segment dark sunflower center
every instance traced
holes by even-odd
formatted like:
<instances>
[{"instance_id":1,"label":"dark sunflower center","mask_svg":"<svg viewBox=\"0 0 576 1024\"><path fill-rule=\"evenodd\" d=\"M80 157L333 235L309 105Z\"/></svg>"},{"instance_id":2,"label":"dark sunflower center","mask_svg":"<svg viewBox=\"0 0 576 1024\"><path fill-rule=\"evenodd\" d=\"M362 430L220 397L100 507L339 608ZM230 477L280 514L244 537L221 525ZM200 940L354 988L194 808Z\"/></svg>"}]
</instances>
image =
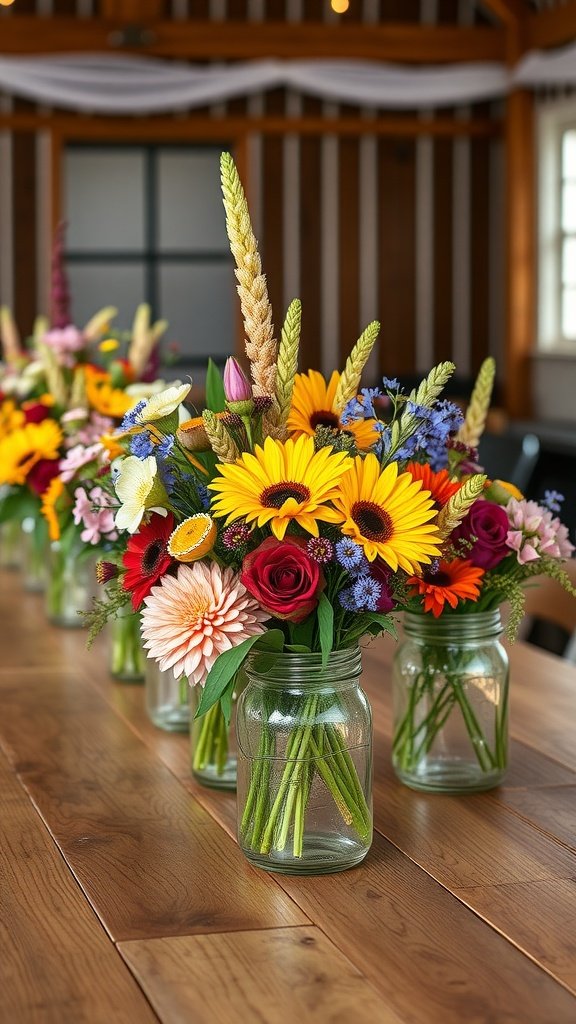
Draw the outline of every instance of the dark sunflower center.
<instances>
[{"instance_id":1,"label":"dark sunflower center","mask_svg":"<svg viewBox=\"0 0 576 1024\"><path fill-rule=\"evenodd\" d=\"M260 500L263 507L280 509L286 500L293 498L300 504L310 499L310 491L305 485L294 482L283 482L268 487L262 492Z\"/></svg>"},{"instance_id":2,"label":"dark sunflower center","mask_svg":"<svg viewBox=\"0 0 576 1024\"><path fill-rule=\"evenodd\" d=\"M446 587L450 585L451 581L449 575L443 571L439 571L434 573L425 573L424 576L426 583L438 587Z\"/></svg>"},{"instance_id":3,"label":"dark sunflower center","mask_svg":"<svg viewBox=\"0 0 576 1024\"><path fill-rule=\"evenodd\" d=\"M313 413L310 417L310 423L313 430L320 426L338 429L340 428L340 421L338 416L333 412L326 410L320 410Z\"/></svg>"},{"instance_id":4,"label":"dark sunflower center","mask_svg":"<svg viewBox=\"0 0 576 1024\"><path fill-rule=\"evenodd\" d=\"M352 506L351 515L363 536L370 540L383 543L389 539L393 531L391 518L384 509L372 502L366 501L358 501Z\"/></svg>"},{"instance_id":5,"label":"dark sunflower center","mask_svg":"<svg viewBox=\"0 0 576 1024\"><path fill-rule=\"evenodd\" d=\"M150 574L155 570L161 555L164 549L164 543L160 540L156 540L147 547L144 553L142 561L142 569L145 574Z\"/></svg>"}]
</instances>

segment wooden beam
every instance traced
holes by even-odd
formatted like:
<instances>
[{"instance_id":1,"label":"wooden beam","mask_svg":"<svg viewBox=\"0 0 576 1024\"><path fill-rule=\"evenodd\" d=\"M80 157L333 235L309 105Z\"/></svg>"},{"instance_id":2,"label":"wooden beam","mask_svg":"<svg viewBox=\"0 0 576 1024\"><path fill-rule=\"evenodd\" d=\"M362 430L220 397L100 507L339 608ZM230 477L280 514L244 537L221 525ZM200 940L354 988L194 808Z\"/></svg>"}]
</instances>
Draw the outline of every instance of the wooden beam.
<instances>
[{"instance_id":1,"label":"wooden beam","mask_svg":"<svg viewBox=\"0 0 576 1024\"><path fill-rule=\"evenodd\" d=\"M505 402L508 413L515 418L528 418L531 413L531 377L530 356L533 348L535 329L535 306L534 301L536 274L535 222L534 100L532 93L525 90L516 90L508 97L506 123L506 250L507 316L505 371Z\"/></svg>"},{"instance_id":2,"label":"wooden beam","mask_svg":"<svg viewBox=\"0 0 576 1024\"><path fill-rule=\"evenodd\" d=\"M98 19L48 18L15 16L1 20L0 54L28 54L54 52L95 52L120 51L174 58L208 60L245 59L359 58L410 63L444 63L501 60L505 58L506 38L504 29L391 23L381 24L332 24L265 22L260 23L191 21L159 22L150 27L128 27Z\"/></svg>"},{"instance_id":3,"label":"wooden beam","mask_svg":"<svg viewBox=\"0 0 576 1024\"><path fill-rule=\"evenodd\" d=\"M54 129L64 138L76 139L125 140L178 140L197 139L223 141L237 138L247 133L280 136L291 133L306 136L321 136L325 134L357 137L368 135L395 137L413 137L423 135L446 138L499 136L503 127L498 120L486 119L461 121L446 117L428 121L410 117L387 117L371 120L313 117L294 118L278 116L249 117L245 116L214 118L205 117L173 118L160 117L146 118L44 115L23 113L0 115L0 131L34 132Z\"/></svg>"},{"instance_id":4,"label":"wooden beam","mask_svg":"<svg viewBox=\"0 0 576 1024\"><path fill-rule=\"evenodd\" d=\"M553 9L542 11L529 17L526 28L526 40L529 49L542 49L551 48L568 44L576 39L576 0L572 0L567 4Z\"/></svg>"},{"instance_id":5,"label":"wooden beam","mask_svg":"<svg viewBox=\"0 0 576 1024\"><path fill-rule=\"evenodd\" d=\"M525 20L529 12L527 7L522 0L482 0L482 6L488 10L506 25L515 25L523 20Z\"/></svg>"}]
</instances>

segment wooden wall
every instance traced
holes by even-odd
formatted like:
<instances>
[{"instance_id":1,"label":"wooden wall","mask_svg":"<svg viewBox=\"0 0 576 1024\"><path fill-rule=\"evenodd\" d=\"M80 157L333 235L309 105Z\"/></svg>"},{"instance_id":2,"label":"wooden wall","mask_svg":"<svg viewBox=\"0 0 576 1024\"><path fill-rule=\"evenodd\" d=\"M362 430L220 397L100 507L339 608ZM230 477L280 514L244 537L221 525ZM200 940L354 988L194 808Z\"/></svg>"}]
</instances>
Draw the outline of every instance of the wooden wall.
<instances>
[{"instance_id":1,"label":"wooden wall","mask_svg":"<svg viewBox=\"0 0 576 1024\"><path fill-rule=\"evenodd\" d=\"M247 133L241 141L241 161L278 326L290 299L298 294L303 302L303 362L329 371L343 360L364 325L374 317L382 321L381 343L370 370L372 374L409 375L427 371L436 360L454 358L460 375L469 378L489 351L503 364L504 267L503 160L499 109L495 104L430 112L371 111L326 104L281 89L245 100L238 100L193 114L225 123L229 117L270 115L322 118L321 131L288 136ZM36 311L47 308L51 199L57 192L49 175L57 172L57 160L51 159L49 132L0 132L0 294L12 307L24 333L30 330ZM248 20L332 20L327 0L165 0L164 16ZM389 20L486 24L489 18L469 0L352 0L347 20ZM97 0L18 0L18 12L90 15L100 13ZM405 132L406 118L425 125L438 116L464 133L436 135ZM340 134L334 128L342 118L356 118L362 134ZM3 109L28 113L36 108L23 101L3 99ZM470 122L493 126L491 133L467 134Z\"/></svg>"}]
</instances>

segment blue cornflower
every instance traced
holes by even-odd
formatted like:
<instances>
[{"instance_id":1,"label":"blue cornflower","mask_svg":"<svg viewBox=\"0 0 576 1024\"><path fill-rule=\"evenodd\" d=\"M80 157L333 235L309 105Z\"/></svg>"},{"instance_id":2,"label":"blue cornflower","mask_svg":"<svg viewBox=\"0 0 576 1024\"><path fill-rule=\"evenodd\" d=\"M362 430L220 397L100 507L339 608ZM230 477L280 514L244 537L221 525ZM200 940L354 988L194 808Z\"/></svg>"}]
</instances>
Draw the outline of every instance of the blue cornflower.
<instances>
[{"instance_id":1,"label":"blue cornflower","mask_svg":"<svg viewBox=\"0 0 576 1024\"><path fill-rule=\"evenodd\" d=\"M344 538L337 542L335 546L337 560L342 567L352 572L356 572L363 563L364 555L362 547L353 540L348 538Z\"/></svg>"},{"instance_id":2,"label":"blue cornflower","mask_svg":"<svg viewBox=\"0 0 576 1024\"><path fill-rule=\"evenodd\" d=\"M355 612L359 610L355 600L352 587L339 592L339 601L341 605L346 611Z\"/></svg>"},{"instance_id":3,"label":"blue cornflower","mask_svg":"<svg viewBox=\"0 0 576 1024\"><path fill-rule=\"evenodd\" d=\"M360 610L376 611L379 599L381 595L381 585L378 581L367 575L361 575L352 587L354 598Z\"/></svg>"},{"instance_id":4,"label":"blue cornflower","mask_svg":"<svg viewBox=\"0 0 576 1024\"><path fill-rule=\"evenodd\" d=\"M137 421L137 417L147 404L146 400L140 400L134 407L125 414L119 429L123 431L127 430L136 425Z\"/></svg>"},{"instance_id":5,"label":"blue cornflower","mask_svg":"<svg viewBox=\"0 0 576 1024\"><path fill-rule=\"evenodd\" d=\"M390 379L392 378L383 377L382 381L383 387L386 391L398 391L400 388L400 384L396 378Z\"/></svg>"},{"instance_id":6,"label":"blue cornflower","mask_svg":"<svg viewBox=\"0 0 576 1024\"><path fill-rule=\"evenodd\" d=\"M204 511L209 510L211 501L211 496L206 485L197 482L196 487L199 499L202 507Z\"/></svg>"},{"instance_id":7,"label":"blue cornflower","mask_svg":"<svg viewBox=\"0 0 576 1024\"><path fill-rule=\"evenodd\" d=\"M143 460L149 457L154 451L154 445L153 445L148 432L144 432L144 433L136 435L131 439L130 446L131 454Z\"/></svg>"},{"instance_id":8,"label":"blue cornflower","mask_svg":"<svg viewBox=\"0 0 576 1024\"><path fill-rule=\"evenodd\" d=\"M564 495L554 490L546 490L544 499L542 503L550 512L560 512L562 503L565 499Z\"/></svg>"},{"instance_id":9,"label":"blue cornflower","mask_svg":"<svg viewBox=\"0 0 576 1024\"><path fill-rule=\"evenodd\" d=\"M173 434L171 434L164 437L164 439L158 444L157 449L158 456L162 459L168 458L174 448L175 438Z\"/></svg>"},{"instance_id":10,"label":"blue cornflower","mask_svg":"<svg viewBox=\"0 0 576 1024\"><path fill-rule=\"evenodd\" d=\"M173 469L166 462L160 461L158 464L158 474L169 496L172 492L176 481L176 475Z\"/></svg>"}]
</instances>

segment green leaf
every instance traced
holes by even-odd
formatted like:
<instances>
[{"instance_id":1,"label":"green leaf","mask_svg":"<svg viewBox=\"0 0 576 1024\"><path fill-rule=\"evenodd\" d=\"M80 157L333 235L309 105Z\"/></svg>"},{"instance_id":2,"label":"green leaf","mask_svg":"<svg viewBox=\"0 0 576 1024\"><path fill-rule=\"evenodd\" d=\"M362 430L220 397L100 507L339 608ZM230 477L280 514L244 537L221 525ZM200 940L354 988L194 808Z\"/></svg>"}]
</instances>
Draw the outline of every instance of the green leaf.
<instances>
[{"instance_id":1,"label":"green leaf","mask_svg":"<svg viewBox=\"0 0 576 1024\"><path fill-rule=\"evenodd\" d=\"M226 407L224 387L222 376L218 368L211 358L209 358L207 367L205 391L206 391L206 407L215 413L224 411Z\"/></svg>"},{"instance_id":2,"label":"green leaf","mask_svg":"<svg viewBox=\"0 0 576 1024\"><path fill-rule=\"evenodd\" d=\"M312 644L315 621L315 615L310 615L301 623L293 624L291 631L291 639L293 643L305 647L309 650L312 650Z\"/></svg>"},{"instance_id":3,"label":"green leaf","mask_svg":"<svg viewBox=\"0 0 576 1024\"><path fill-rule=\"evenodd\" d=\"M220 699L221 709L227 725L229 726L231 720L233 703L233 696L235 685L235 675L227 685Z\"/></svg>"},{"instance_id":4,"label":"green leaf","mask_svg":"<svg viewBox=\"0 0 576 1024\"><path fill-rule=\"evenodd\" d=\"M317 612L319 632L320 646L322 657L322 666L326 665L329 655L333 648L334 630L334 611L332 606L323 592L320 596Z\"/></svg>"},{"instance_id":5,"label":"green leaf","mask_svg":"<svg viewBox=\"0 0 576 1024\"><path fill-rule=\"evenodd\" d=\"M281 650L284 644L284 635L281 630L269 630L264 633L248 638L233 648L219 655L207 676L201 698L195 717L197 718L206 713L222 696L228 685L233 678L251 649L258 643L262 650Z\"/></svg>"},{"instance_id":6,"label":"green leaf","mask_svg":"<svg viewBox=\"0 0 576 1024\"><path fill-rule=\"evenodd\" d=\"M311 653L311 647L301 644L288 644L285 646L285 650L295 653Z\"/></svg>"},{"instance_id":7,"label":"green leaf","mask_svg":"<svg viewBox=\"0 0 576 1024\"><path fill-rule=\"evenodd\" d=\"M394 620L387 614L373 612L375 613L366 613L366 619L365 617L366 627L377 624L379 627L379 632L387 632L395 639L397 639L397 630Z\"/></svg>"}]
</instances>

